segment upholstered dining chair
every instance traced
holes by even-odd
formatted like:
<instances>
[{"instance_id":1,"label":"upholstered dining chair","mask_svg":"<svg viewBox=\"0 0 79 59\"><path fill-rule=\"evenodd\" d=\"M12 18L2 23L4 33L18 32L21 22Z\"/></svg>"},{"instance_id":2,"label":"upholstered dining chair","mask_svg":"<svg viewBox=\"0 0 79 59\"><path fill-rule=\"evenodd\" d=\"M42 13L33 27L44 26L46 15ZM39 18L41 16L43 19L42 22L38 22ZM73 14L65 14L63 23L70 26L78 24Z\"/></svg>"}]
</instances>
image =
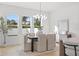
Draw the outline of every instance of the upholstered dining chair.
<instances>
[{"instance_id":1,"label":"upholstered dining chair","mask_svg":"<svg viewBox=\"0 0 79 59\"><path fill-rule=\"evenodd\" d=\"M46 35L47 41L47 50L51 50L55 49L56 45L56 35L54 34L48 34Z\"/></svg>"},{"instance_id":2,"label":"upholstered dining chair","mask_svg":"<svg viewBox=\"0 0 79 59\"><path fill-rule=\"evenodd\" d=\"M28 34L27 33L24 37L24 52L31 51L31 42L28 38Z\"/></svg>"},{"instance_id":3,"label":"upholstered dining chair","mask_svg":"<svg viewBox=\"0 0 79 59\"><path fill-rule=\"evenodd\" d=\"M44 34L39 34L38 37L38 41L36 43L36 49L39 53L40 52L46 51L46 35Z\"/></svg>"},{"instance_id":4,"label":"upholstered dining chair","mask_svg":"<svg viewBox=\"0 0 79 59\"><path fill-rule=\"evenodd\" d=\"M77 52L78 48L77 50L78 45L66 43L62 43L64 42L61 40L60 41L60 56L73 56L71 55L77 56Z\"/></svg>"},{"instance_id":5,"label":"upholstered dining chair","mask_svg":"<svg viewBox=\"0 0 79 59\"><path fill-rule=\"evenodd\" d=\"M64 55L67 56L68 56L66 50L70 49L70 51L74 50L74 55L77 56L77 49L78 45L74 45L65 43L64 46L65 51L64 49ZM69 52L69 51L68 50L68 52Z\"/></svg>"}]
</instances>

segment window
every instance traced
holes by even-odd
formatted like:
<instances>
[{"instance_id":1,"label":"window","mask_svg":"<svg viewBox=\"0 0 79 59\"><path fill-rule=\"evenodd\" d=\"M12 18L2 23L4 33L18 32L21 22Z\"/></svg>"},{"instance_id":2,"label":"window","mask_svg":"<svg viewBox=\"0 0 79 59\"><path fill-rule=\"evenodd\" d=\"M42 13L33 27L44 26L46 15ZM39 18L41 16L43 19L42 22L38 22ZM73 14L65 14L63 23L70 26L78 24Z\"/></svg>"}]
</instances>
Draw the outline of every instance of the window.
<instances>
[{"instance_id":1,"label":"window","mask_svg":"<svg viewBox=\"0 0 79 59\"><path fill-rule=\"evenodd\" d=\"M17 27L18 23L19 17L15 15L11 15L7 16L7 24L8 28L17 28L18 26Z\"/></svg>"},{"instance_id":2,"label":"window","mask_svg":"<svg viewBox=\"0 0 79 59\"><path fill-rule=\"evenodd\" d=\"M42 22L42 20L44 20L44 16L42 16L42 18L40 20L40 16L39 15L35 15L35 16L23 16L23 18L22 18L22 28L23 28L23 32L25 32L26 31L26 28L30 34L30 32L34 32L34 33L37 33L38 29L41 28L41 22ZM43 19L42 18L43 18ZM42 20L41 20L42 19Z\"/></svg>"},{"instance_id":3,"label":"window","mask_svg":"<svg viewBox=\"0 0 79 59\"><path fill-rule=\"evenodd\" d=\"M41 26L41 21L39 17L34 17L34 28L40 28Z\"/></svg>"},{"instance_id":4,"label":"window","mask_svg":"<svg viewBox=\"0 0 79 59\"><path fill-rule=\"evenodd\" d=\"M16 16L18 15L11 13L13 14L9 14L7 17L6 15L7 23L8 35L18 35L18 26L19 20L19 16Z\"/></svg>"},{"instance_id":5,"label":"window","mask_svg":"<svg viewBox=\"0 0 79 59\"><path fill-rule=\"evenodd\" d=\"M22 23L22 28L30 28L30 17L26 16L23 16Z\"/></svg>"}]
</instances>

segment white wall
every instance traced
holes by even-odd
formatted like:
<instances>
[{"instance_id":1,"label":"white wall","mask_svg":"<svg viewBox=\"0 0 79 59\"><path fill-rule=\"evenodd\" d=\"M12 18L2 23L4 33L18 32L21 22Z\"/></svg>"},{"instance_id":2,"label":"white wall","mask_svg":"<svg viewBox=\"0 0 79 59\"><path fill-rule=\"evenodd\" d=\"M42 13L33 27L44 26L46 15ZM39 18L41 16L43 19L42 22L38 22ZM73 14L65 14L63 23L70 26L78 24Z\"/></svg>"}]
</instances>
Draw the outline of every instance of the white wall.
<instances>
[{"instance_id":1,"label":"white wall","mask_svg":"<svg viewBox=\"0 0 79 59\"><path fill-rule=\"evenodd\" d=\"M74 5L70 7L64 7L66 8L62 7L64 8L57 10L56 11L51 13L51 17L50 21L49 25L50 23L50 31L51 33L54 29L54 26L57 25L57 20L69 19L69 31L73 33L74 33L79 36L79 5Z\"/></svg>"},{"instance_id":2,"label":"white wall","mask_svg":"<svg viewBox=\"0 0 79 59\"><path fill-rule=\"evenodd\" d=\"M11 32L12 34L15 34L15 32L18 33L18 36L13 37L11 36L7 38L7 44L15 44L15 43L17 44L17 43L23 43L25 41L23 40L23 35L22 35L21 19L22 19L22 16L33 16L34 15L40 14L40 12L38 10L32 10L33 9L23 8L23 7L17 7L17 6L7 5L6 4L4 5L4 4L0 4L0 14L1 16L4 16L5 20L7 15L7 16L13 13L13 14L15 14L21 18L19 18L20 21L19 22L19 25L18 26L20 27L18 28L18 32L15 31L15 32ZM48 23L46 19L46 23L44 25L46 25L44 26L44 29L46 29L45 31L47 31L48 32ZM47 17L50 17L48 16L49 13L46 12L42 12L42 14L45 14ZM2 40L1 37L0 40ZM38 8L40 8L38 7ZM49 18L48 18L49 19Z\"/></svg>"}]
</instances>

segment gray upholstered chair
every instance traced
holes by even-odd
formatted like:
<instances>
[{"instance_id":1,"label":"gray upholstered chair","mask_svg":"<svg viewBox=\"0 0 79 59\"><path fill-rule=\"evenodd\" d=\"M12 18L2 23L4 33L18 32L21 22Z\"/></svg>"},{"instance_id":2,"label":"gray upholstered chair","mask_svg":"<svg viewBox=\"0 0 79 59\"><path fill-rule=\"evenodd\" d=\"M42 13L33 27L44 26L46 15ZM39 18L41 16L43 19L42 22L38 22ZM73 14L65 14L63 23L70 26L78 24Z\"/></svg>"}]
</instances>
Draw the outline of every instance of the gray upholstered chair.
<instances>
[{"instance_id":1,"label":"gray upholstered chair","mask_svg":"<svg viewBox=\"0 0 79 59\"><path fill-rule=\"evenodd\" d=\"M47 34L46 39L47 37L47 50L51 50L55 49L56 43L56 35L54 34Z\"/></svg>"},{"instance_id":2,"label":"gray upholstered chair","mask_svg":"<svg viewBox=\"0 0 79 59\"><path fill-rule=\"evenodd\" d=\"M69 43L63 43L63 40L60 40L60 56L78 56L79 49L78 45Z\"/></svg>"},{"instance_id":3,"label":"gray upholstered chair","mask_svg":"<svg viewBox=\"0 0 79 59\"><path fill-rule=\"evenodd\" d=\"M24 51L26 52L27 51L31 51L31 43L29 39L26 37L28 36L27 33L24 37Z\"/></svg>"},{"instance_id":4,"label":"gray upholstered chair","mask_svg":"<svg viewBox=\"0 0 79 59\"><path fill-rule=\"evenodd\" d=\"M44 34L39 34L38 37L38 42L37 40L36 44L37 42L36 47L37 45L36 49L39 53L40 52L46 51L46 35Z\"/></svg>"},{"instance_id":5,"label":"gray upholstered chair","mask_svg":"<svg viewBox=\"0 0 79 59\"><path fill-rule=\"evenodd\" d=\"M29 33L27 36L27 33L24 37L24 51L31 51L31 41L32 40L28 39L28 35L30 37L34 37L35 35L35 33ZM36 42L34 42L34 50L36 50Z\"/></svg>"}]
</instances>

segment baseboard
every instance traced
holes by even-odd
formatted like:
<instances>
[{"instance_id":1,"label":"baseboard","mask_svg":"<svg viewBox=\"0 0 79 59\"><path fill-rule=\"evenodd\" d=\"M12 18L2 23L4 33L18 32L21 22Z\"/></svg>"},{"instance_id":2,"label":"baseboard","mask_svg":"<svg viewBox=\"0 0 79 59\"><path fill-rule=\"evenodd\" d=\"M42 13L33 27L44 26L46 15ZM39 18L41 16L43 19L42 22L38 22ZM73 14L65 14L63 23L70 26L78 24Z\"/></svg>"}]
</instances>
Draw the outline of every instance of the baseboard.
<instances>
[{"instance_id":1,"label":"baseboard","mask_svg":"<svg viewBox=\"0 0 79 59\"><path fill-rule=\"evenodd\" d=\"M21 45L19 44L9 45L3 44L5 45L0 45L0 48L2 48L14 46Z\"/></svg>"}]
</instances>

